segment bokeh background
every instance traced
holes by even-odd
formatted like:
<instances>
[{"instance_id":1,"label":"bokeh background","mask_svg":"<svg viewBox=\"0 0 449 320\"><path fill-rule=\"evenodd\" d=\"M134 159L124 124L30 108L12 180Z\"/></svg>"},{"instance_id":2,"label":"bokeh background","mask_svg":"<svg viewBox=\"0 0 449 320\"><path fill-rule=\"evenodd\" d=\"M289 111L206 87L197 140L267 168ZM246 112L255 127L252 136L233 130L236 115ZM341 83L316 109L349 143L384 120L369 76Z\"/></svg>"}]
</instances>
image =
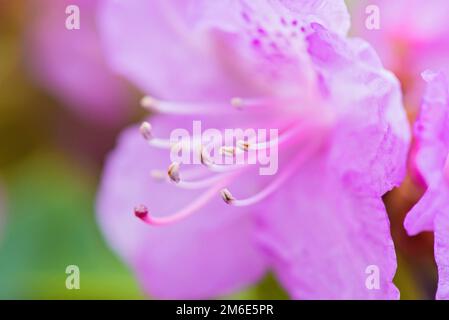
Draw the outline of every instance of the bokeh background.
<instances>
[{"instance_id":1,"label":"bokeh background","mask_svg":"<svg viewBox=\"0 0 449 320\"><path fill-rule=\"evenodd\" d=\"M0 299L140 299L144 297L132 273L107 246L97 226L94 211L96 191L105 157L114 146L116 137L122 128L142 118L143 114L138 105L140 94L121 79L117 79L127 98L120 101L120 112L113 118L107 109L94 115L80 112L75 104L83 102L66 99L57 92L64 91L64 86L54 89L59 83L49 78L50 71L40 65L43 53L35 47L35 42L48 34L39 32L39 22L46 21L51 6L46 6L50 0L0 0ZM433 299L436 285L436 269L433 257L433 241L431 233L411 238L405 235L402 224L405 214L424 191L408 177L403 186L385 196L398 256L399 267L395 281L401 291L402 299ZM259 284L230 298L282 299L287 297L272 277L268 277ZM65 283L67 275L65 271L68 265L78 265L81 273L81 290L67 290ZM90 52L96 46L82 42L66 44L63 37L55 42L63 47L69 45ZM117 92L101 88L97 91L112 95ZM50 22L46 27L51 36L53 26ZM410 109L410 120L415 118L414 109ZM70 65L70 55L64 63ZM78 85L67 83L68 88ZM96 60L102 56L95 52ZM59 27L64 29L64 19Z\"/></svg>"}]
</instances>

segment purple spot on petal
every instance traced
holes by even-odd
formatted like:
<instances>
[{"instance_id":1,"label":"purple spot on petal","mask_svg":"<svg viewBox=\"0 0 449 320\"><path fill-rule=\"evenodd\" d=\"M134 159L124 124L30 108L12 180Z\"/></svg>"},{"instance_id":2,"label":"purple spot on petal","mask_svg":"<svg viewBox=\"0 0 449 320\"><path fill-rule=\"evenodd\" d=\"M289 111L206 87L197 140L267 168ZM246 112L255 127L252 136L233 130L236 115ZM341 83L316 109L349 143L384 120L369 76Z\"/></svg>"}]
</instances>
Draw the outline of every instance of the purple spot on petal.
<instances>
[{"instance_id":1,"label":"purple spot on petal","mask_svg":"<svg viewBox=\"0 0 449 320\"><path fill-rule=\"evenodd\" d=\"M248 23L252 22L251 21L251 18L249 16L246 12L241 12L242 18Z\"/></svg>"},{"instance_id":2,"label":"purple spot on petal","mask_svg":"<svg viewBox=\"0 0 449 320\"><path fill-rule=\"evenodd\" d=\"M260 47L261 43L260 39L255 38L255 39L252 40L252 45L255 47Z\"/></svg>"},{"instance_id":3,"label":"purple spot on petal","mask_svg":"<svg viewBox=\"0 0 449 320\"><path fill-rule=\"evenodd\" d=\"M257 31L259 34L264 36L267 35L267 34L265 30L266 29L264 29L260 27L260 28L257 29Z\"/></svg>"}]
</instances>

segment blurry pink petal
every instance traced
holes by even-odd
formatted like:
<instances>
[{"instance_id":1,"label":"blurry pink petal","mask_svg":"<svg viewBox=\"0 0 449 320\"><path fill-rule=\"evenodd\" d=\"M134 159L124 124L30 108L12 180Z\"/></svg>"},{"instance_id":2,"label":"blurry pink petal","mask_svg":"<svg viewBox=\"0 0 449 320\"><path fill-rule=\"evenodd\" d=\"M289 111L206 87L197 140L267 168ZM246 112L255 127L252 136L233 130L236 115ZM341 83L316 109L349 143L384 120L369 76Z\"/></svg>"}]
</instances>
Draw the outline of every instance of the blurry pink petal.
<instances>
[{"instance_id":1,"label":"blurry pink petal","mask_svg":"<svg viewBox=\"0 0 449 320\"><path fill-rule=\"evenodd\" d=\"M113 75L106 65L96 32L95 17L98 0L44 0L31 5L33 17L29 26L27 52L35 78L52 93L82 116L108 124L119 122L126 112L128 97L125 86L125 82ZM68 30L65 24L68 16L65 12L68 5L77 5L80 10L80 29Z\"/></svg>"},{"instance_id":2,"label":"blurry pink petal","mask_svg":"<svg viewBox=\"0 0 449 320\"><path fill-rule=\"evenodd\" d=\"M307 67L303 37L304 27L312 22L319 22L326 26L338 28L339 32L344 33L350 23L344 1L313 1L300 1L296 3L289 1L264 1L258 2L230 0L226 1L177 1L155 1L149 2L133 0L125 2L111 0L104 3L100 21L111 65L119 72L131 79L142 89L148 93L170 99L182 99L227 98L243 94L250 95L256 92L268 92L287 84L294 79L309 78L311 72Z\"/></svg>"},{"instance_id":3,"label":"blurry pink petal","mask_svg":"<svg viewBox=\"0 0 449 320\"><path fill-rule=\"evenodd\" d=\"M209 35L195 27L194 13L191 9L192 0L160 0L152 1L130 0L125 1L109 0L102 3L99 20L103 40L111 66L118 72L131 80L147 93L170 99L180 99L184 100L199 99L204 96L224 98L230 98L232 92L238 88L237 84L230 82L228 77L214 59L214 55L219 53L214 46Z\"/></svg>"},{"instance_id":4,"label":"blurry pink petal","mask_svg":"<svg viewBox=\"0 0 449 320\"><path fill-rule=\"evenodd\" d=\"M227 219L240 222L233 229L232 239L245 242L244 248L257 257L253 241L257 238L288 291L294 298L397 298L397 291L392 282L396 264L387 219L381 198L383 194L399 184L403 178L410 135L402 104L398 82L392 74L384 70L376 54L364 41L345 38L344 2L318 1L264 1L257 4L247 1L187 1L181 6L175 1L156 3L156 17L149 22L150 6L134 1L123 3L111 0L105 6L102 21L112 63L117 69L147 91L170 101L146 99L149 106L170 107L173 114L195 113L198 119L221 131L226 128L278 128L288 143L279 146L279 173L266 182L260 176L245 174L229 185L230 191L221 192L224 200L232 206L225 208L215 203L215 198L177 225L163 226L146 226L145 235L175 231L158 252L172 256L172 243L190 244L183 235L198 231L229 235ZM171 283L148 279L170 277L153 271L159 264L154 254L139 248L151 243L122 230L125 221L144 224L129 213L134 205L147 201L151 211L164 212L172 206L185 209L196 193L151 188L152 195L141 189L147 178L141 173L161 166L167 169L170 153L165 150L165 160L155 156L142 167L137 166L145 150L138 146L128 149L123 139L119 148L109 160L99 197L99 216L110 241L147 283L156 283L158 287L149 287L148 291L163 296L215 296L240 283L245 284L260 276L266 262L259 263L253 274L244 267L241 279L225 276L233 286L217 287L207 292L195 287L194 294ZM201 268L205 281L216 283L216 262L206 247L185 252L190 265L211 265L212 269ZM380 288L371 292L365 285L367 268L374 265L380 270ZM228 98L241 95L232 104L231 121L213 113L224 110L204 109L204 101L211 101L208 105L231 107ZM182 120L157 121L167 136L173 126L185 126L190 118ZM178 260L168 260L164 267L177 275ZM336 265L337 274L325 269L323 261ZM144 209L137 213L142 220L152 222ZM238 206L247 205L238 218L232 213ZM129 34L137 34L140 41L128 43ZM314 157L307 151L310 146L320 150ZM324 282L312 273L317 269L323 273ZM183 26L174 34L172 28L175 21ZM252 229L252 218L261 224ZM195 39L202 40L198 51ZM213 196L215 185L207 189ZM310 279L303 278L298 272L304 272ZM328 245L332 252L324 251ZM192 280L200 276L192 274Z\"/></svg>"},{"instance_id":5,"label":"blurry pink petal","mask_svg":"<svg viewBox=\"0 0 449 320\"><path fill-rule=\"evenodd\" d=\"M314 158L270 200L260 219L260 241L272 258L276 273L293 298L300 299L398 299L398 291L392 283L396 268L395 252L389 229L389 221L381 198L353 194L344 184L334 177L321 158ZM380 287L376 289L366 285L369 274L365 271L371 266L378 266Z\"/></svg>"},{"instance_id":6,"label":"blurry pink petal","mask_svg":"<svg viewBox=\"0 0 449 320\"><path fill-rule=\"evenodd\" d=\"M420 0L362 0L356 2L352 11L355 33L368 40L379 53L387 68L392 69L401 78L411 107L418 108L425 87L419 79L419 75L423 70L431 68L449 71L449 65L447 58L449 51L449 43L447 17L449 13L449 2L445 0L432 0L428 2ZM375 5L380 10L379 29L370 30L365 24L372 11L366 12L366 7Z\"/></svg>"},{"instance_id":7,"label":"blurry pink petal","mask_svg":"<svg viewBox=\"0 0 449 320\"><path fill-rule=\"evenodd\" d=\"M446 187L445 198L445 203L440 212L436 215L435 224L435 257L438 268L438 289L436 295L436 299L440 299L449 300L449 191L449 187Z\"/></svg>"},{"instance_id":8,"label":"blurry pink petal","mask_svg":"<svg viewBox=\"0 0 449 320\"><path fill-rule=\"evenodd\" d=\"M376 54L368 44L358 39L346 40L333 34L316 24L313 32L308 36L309 50L314 62L317 67L326 86L324 90L329 97L329 101L336 113L336 127L332 134L332 147L330 153L330 162L334 170L333 174L337 174L358 193L368 193L379 197L401 183L405 174L405 165L410 139L410 132L407 120L403 108L399 83L394 76L383 68Z\"/></svg>"},{"instance_id":9,"label":"blurry pink petal","mask_svg":"<svg viewBox=\"0 0 449 320\"><path fill-rule=\"evenodd\" d=\"M423 100L419 117L415 125L415 134L417 138L415 156L415 165L428 186L438 183L442 174L442 170L445 164L446 158L449 152L449 88L447 80L444 74L427 71L423 75L424 79L428 84L426 93Z\"/></svg>"},{"instance_id":10,"label":"blurry pink petal","mask_svg":"<svg viewBox=\"0 0 449 320\"><path fill-rule=\"evenodd\" d=\"M427 185L427 190L424 195L408 214L404 223L405 228L411 236L423 231L435 231L435 256L438 268L439 278L437 299L449 299L449 221L449 156L449 88L446 78L443 73L427 71L422 75L427 84L427 90L422 105L420 114L415 126L416 148L414 162L416 169Z\"/></svg>"},{"instance_id":11,"label":"blurry pink petal","mask_svg":"<svg viewBox=\"0 0 449 320\"><path fill-rule=\"evenodd\" d=\"M151 172L158 169L165 171L170 161L168 152L164 150L150 149L140 135L138 127L132 127L124 132L120 138L117 148L109 157L98 196L99 221L110 243L135 271L141 283L149 295L161 298L199 298L214 297L230 293L256 281L264 274L266 264L256 249L254 238L253 210L231 209L218 197L220 187L216 188L209 202L203 207L199 207L191 217L171 225L156 227L146 225L132 214L133 208L140 203L147 204L151 214L158 217L171 214L181 209L202 195L212 193L210 189L198 190L183 190L167 182L154 180L151 176ZM188 127L190 119L173 121L162 117L151 119L159 135L170 134L170 129ZM243 188L246 192L255 192L251 181L245 181L233 187L238 191Z\"/></svg>"}]
</instances>

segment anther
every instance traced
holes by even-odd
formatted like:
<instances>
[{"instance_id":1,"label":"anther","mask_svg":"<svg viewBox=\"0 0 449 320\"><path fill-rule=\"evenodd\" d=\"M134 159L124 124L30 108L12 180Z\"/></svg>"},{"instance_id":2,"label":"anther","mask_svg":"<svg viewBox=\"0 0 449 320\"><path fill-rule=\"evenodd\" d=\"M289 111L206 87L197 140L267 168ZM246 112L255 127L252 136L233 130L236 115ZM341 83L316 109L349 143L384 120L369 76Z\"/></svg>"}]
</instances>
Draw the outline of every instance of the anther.
<instances>
[{"instance_id":1,"label":"anther","mask_svg":"<svg viewBox=\"0 0 449 320\"><path fill-rule=\"evenodd\" d=\"M153 139L152 131L152 127L150 123L144 121L140 127L140 131L143 137L148 141Z\"/></svg>"},{"instance_id":2,"label":"anther","mask_svg":"<svg viewBox=\"0 0 449 320\"><path fill-rule=\"evenodd\" d=\"M157 99L154 98L150 96L144 96L141 100L140 104L141 104L142 107L151 109L156 107L157 103Z\"/></svg>"},{"instance_id":3,"label":"anther","mask_svg":"<svg viewBox=\"0 0 449 320\"><path fill-rule=\"evenodd\" d=\"M230 146L223 146L221 147L220 148L220 154L233 157L234 156L236 155L236 149L234 147Z\"/></svg>"},{"instance_id":4,"label":"anther","mask_svg":"<svg viewBox=\"0 0 449 320\"><path fill-rule=\"evenodd\" d=\"M228 204L232 204L235 199L228 189L224 188L226 189L222 189L220 193L223 200Z\"/></svg>"},{"instance_id":5,"label":"anther","mask_svg":"<svg viewBox=\"0 0 449 320\"><path fill-rule=\"evenodd\" d=\"M231 105L236 108L239 109L241 109L243 107L244 103L243 99L238 97L235 97L231 99Z\"/></svg>"},{"instance_id":6,"label":"anther","mask_svg":"<svg viewBox=\"0 0 449 320\"><path fill-rule=\"evenodd\" d=\"M237 147L241 150L245 151L245 152L249 150L250 144L247 142L242 140L238 140L240 141L237 141Z\"/></svg>"},{"instance_id":7,"label":"anther","mask_svg":"<svg viewBox=\"0 0 449 320\"><path fill-rule=\"evenodd\" d=\"M146 206L142 205L140 205L134 208L134 212L135 216L141 219L143 219L147 217L149 213L149 212Z\"/></svg>"},{"instance_id":8,"label":"anther","mask_svg":"<svg viewBox=\"0 0 449 320\"><path fill-rule=\"evenodd\" d=\"M179 170L180 164L177 162L173 162L169 167L167 172L169 177L171 180L172 181L176 183L179 183L180 179Z\"/></svg>"}]
</instances>

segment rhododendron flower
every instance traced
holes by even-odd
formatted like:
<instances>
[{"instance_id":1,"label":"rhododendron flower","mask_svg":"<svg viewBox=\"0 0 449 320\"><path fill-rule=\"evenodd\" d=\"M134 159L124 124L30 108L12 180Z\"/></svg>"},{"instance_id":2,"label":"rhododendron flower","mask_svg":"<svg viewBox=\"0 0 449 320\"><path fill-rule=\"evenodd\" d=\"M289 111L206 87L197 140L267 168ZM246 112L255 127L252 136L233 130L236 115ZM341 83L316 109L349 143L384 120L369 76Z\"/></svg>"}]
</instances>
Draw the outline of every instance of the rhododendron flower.
<instances>
[{"instance_id":1,"label":"rhododendron flower","mask_svg":"<svg viewBox=\"0 0 449 320\"><path fill-rule=\"evenodd\" d=\"M364 0L358 1L354 7L355 33L368 40L379 53L381 59L388 69L392 69L402 82L407 102L411 107L418 108L424 89L422 82L419 76L422 71L431 68L443 68L449 72L449 64L447 60L449 53L449 27L446 20L449 15L449 2L445 0L432 0L428 1L416 0ZM379 29L372 29L372 24L377 17ZM379 11L373 10L375 5Z\"/></svg>"},{"instance_id":2,"label":"rhododendron flower","mask_svg":"<svg viewBox=\"0 0 449 320\"><path fill-rule=\"evenodd\" d=\"M437 299L449 299L449 88L447 79L443 73L439 72L426 71L422 76L427 83L427 90L424 98L419 117L415 125L416 149L414 153L414 162L416 169L427 185L427 192L406 217L405 228L410 235L415 235L423 231L435 231L435 256L438 267L439 281L437 295Z\"/></svg>"},{"instance_id":3,"label":"rhododendron flower","mask_svg":"<svg viewBox=\"0 0 449 320\"><path fill-rule=\"evenodd\" d=\"M206 298L230 293L261 278L268 270L272 270L293 298L351 298L392 299L398 297L398 292L392 281L396 268L395 254L382 195L399 184L404 175L409 132L397 79L384 69L372 49L363 41L345 37L350 24L344 1L144 1L140 0L120 1L104 1L101 13L101 24L110 62L114 68L153 96L143 99L143 106L159 113L141 126L129 128L120 137L116 150L108 158L98 197L98 220L109 242L130 265L150 295L163 298ZM279 155L279 170L275 176L260 176L256 166L218 165L202 154L203 165L170 164L170 140L165 140L175 128L191 128L193 120L200 120L204 127L222 130L229 128L279 128L279 139L262 144L240 141L223 149L230 156L253 149L261 151L276 142ZM370 285L366 271L379 270L378 284Z\"/></svg>"},{"instance_id":4,"label":"rhododendron flower","mask_svg":"<svg viewBox=\"0 0 449 320\"><path fill-rule=\"evenodd\" d=\"M27 35L28 40L27 53L35 77L45 88L78 113L85 118L98 121L102 124L114 124L123 119L129 98L124 81L119 79L108 67L104 60L95 22L96 9L98 4L98 0L42 0L32 4L30 11L31 18ZM70 5L75 5L79 7L80 28L71 30L66 28L66 20L70 18L65 9Z\"/></svg>"}]
</instances>

